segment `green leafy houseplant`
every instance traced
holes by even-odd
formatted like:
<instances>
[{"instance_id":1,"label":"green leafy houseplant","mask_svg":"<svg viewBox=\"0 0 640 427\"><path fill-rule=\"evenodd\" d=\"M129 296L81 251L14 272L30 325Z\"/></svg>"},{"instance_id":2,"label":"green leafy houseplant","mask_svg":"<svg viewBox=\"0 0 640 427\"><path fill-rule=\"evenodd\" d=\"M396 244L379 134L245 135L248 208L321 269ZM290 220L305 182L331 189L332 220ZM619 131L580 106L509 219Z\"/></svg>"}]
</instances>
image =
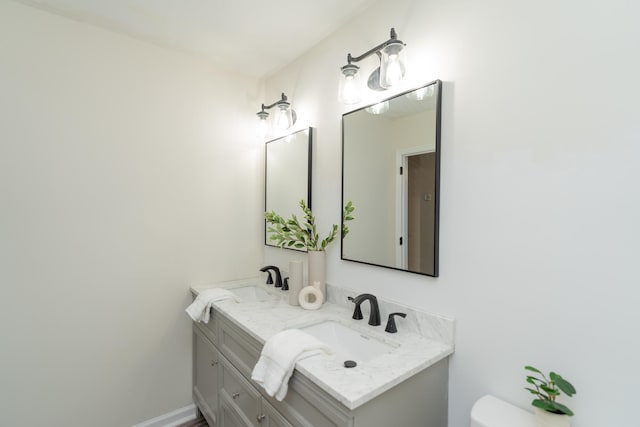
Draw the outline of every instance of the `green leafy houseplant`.
<instances>
[{"instance_id":1,"label":"green leafy houseplant","mask_svg":"<svg viewBox=\"0 0 640 427\"><path fill-rule=\"evenodd\" d=\"M541 371L531 366L525 366L525 370L535 373L526 377L527 382L535 387L535 389L528 387L524 388L537 397L531 403L535 407L554 414L573 416L573 412L566 406L556 401L561 392L570 397L576 393L574 386L569 382L554 372L550 372L548 377L544 375Z\"/></svg>"},{"instance_id":2,"label":"green leafy houseplant","mask_svg":"<svg viewBox=\"0 0 640 427\"><path fill-rule=\"evenodd\" d=\"M302 249L306 248L309 251L323 251L336 237L338 233L338 225L334 224L329 234L326 238L321 240L318 234L313 213L306 205L303 199L298 203L304 214L304 219L299 221L294 213L290 219L286 220L273 211L266 212L265 215L266 222L271 225L266 230L271 233L269 240L273 242L277 247ZM344 208L342 218L343 223L342 232L342 238L346 237L349 231L346 222L355 219L352 215L355 208L350 200Z\"/></svg>"}]
</instances>

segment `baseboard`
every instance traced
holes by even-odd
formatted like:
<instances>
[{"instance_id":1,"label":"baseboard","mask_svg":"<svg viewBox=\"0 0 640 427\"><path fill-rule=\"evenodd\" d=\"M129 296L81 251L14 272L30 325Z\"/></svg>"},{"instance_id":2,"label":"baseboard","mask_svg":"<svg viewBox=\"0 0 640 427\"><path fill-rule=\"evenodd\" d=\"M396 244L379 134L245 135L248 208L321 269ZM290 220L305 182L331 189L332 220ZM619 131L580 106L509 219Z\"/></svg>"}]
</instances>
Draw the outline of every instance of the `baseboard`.
<instances>
[{"instance_id":1,"label":"baseboard","mask_svg":"<svg viewBox=\"0 0 640 427\"><path fill-rule=\"evenodd\" d=\"M133 427L174 427L195 419L197 416L196 406L193 404L179 409L132 426Z\"/></svg>"}]
</instances>

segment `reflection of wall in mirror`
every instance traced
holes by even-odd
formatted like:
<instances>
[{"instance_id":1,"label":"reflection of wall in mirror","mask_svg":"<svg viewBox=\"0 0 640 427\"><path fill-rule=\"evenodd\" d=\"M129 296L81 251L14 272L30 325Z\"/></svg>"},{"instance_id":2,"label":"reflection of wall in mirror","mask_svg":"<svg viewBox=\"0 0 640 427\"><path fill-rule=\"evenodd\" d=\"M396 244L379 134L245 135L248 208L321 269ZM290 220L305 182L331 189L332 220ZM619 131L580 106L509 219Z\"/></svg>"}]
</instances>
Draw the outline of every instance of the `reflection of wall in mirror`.
<instances>
[{"instance_id":1,"label":"reflection of wall in mirror","mask_svg":"<svg viewBox=\"0 0 640 427\"><path fill-rule=\"evenodd\" d=\"M346 167L344 173L345 201L352 200L357 210L356 220L349 223L350 235L344 242L343 249L345 258L386 265L392 264L395 257L394 248L394 199L395 195L393 176L395 165L387 160L393 157L391 139L394 131L388 126L389 120L381 116L373 116L362 111L350 115L345 122L345 134L349 134L349 148L345 149L344 160Z\"/></svg>"},{"instance_id":2,"label":"reflection of wall in mirror","mask_svg":"<svg viewBox=\"0 0 640 427\"><path fill-rule=\"evenodd\" d=\"M303 216L299 206L299 200L308 200L308 132L299 132L287 137L285 137L267 144L266 203L266 211L272 210L287 219L294 213L299 217Z\"/></svg>"},{"instance_id":3,"label":"reflection of wall in mirror","mask_svg":"<svg viewBox=\"0 0 640 427\"><path fill-rule=\"evenodd\" d=\"M393 148L395 152L405 148L409 148L417 146L428 146L435 151L435 138L436 134L435 123L435 110L429 110L391 121L394 130L390 131L396 136L393 140Z\"/></svg>"}]
</instances>

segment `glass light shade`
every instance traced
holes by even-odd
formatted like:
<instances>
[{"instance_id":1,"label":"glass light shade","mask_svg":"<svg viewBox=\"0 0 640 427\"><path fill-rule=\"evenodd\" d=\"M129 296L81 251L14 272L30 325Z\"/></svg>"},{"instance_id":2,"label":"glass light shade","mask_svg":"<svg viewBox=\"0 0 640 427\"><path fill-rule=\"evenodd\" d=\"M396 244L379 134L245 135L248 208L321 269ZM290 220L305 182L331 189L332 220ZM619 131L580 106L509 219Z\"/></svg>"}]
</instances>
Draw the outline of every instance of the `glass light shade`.
<instances>
[{"instance_id":1,"label":"glass light shade","mask_svg":"<svg viewBox=\"0 0 640 427\"><path fill-rule=\"evenodd\" d=\"M341 68L342 75L341 76L339 86L339 101L348 105L358 103L361 99L361 88L359 67L353 64L348 64Z\"/></svg>"},{"instance_id":2,"label":"glass light shade","mask_svg":"<svg viewBox=\"0 0 640 427\"><path fill-rule=\"evenodd\" d=\"M389 102L387 101L383 101L365 109L368 113L375 115L385 114L384 113L389 110Z\"/></svg>"},{"instance_id":3,"label":"glass light shade","mask_svg":"<svg viewBox=\"0 0 640 427\"><path fill-rule=\"evenodd\" d=\"M268 119L269 113L262 111L257 113L259 120L257 130L259 136L264 139L270 135L271 131Z\"/></svg>"},{"instance_id":4,"label":"glass light shade","mask_svg":"<svg viewBox=\"0 0 640 427\"><path fill-rule=\"evenodd\" d=\"M417 89L407 94L407 97L415 101L422 101L434 95L434 89L433 85L432 85Z\"/></svg>"},{"instance_id":5,"label":"glass light shade","mask_svg":"<svg viewBox=\"0 0 640 427\"><path fill-rule=\"evenodd\" d=\"M402 42L392 42L387 45L380 51L381 55L380 78L380 86L386 89L395 85L401 81L404 76L405 72L404 56L402 53L404 46Z\"/></svg>"},{"instance_id":6,"label":"glass light shade","mask_svg":"<svg viewBox=\"0 0 640 427\"><path fill-rule=\"evenodd\" d=\"M285 130L291 127L294 122L291 108L289 102L278 102L277 107L278 109L275 116L275 123L276 127L280 130Z\"/></svg>"}]
</instances>

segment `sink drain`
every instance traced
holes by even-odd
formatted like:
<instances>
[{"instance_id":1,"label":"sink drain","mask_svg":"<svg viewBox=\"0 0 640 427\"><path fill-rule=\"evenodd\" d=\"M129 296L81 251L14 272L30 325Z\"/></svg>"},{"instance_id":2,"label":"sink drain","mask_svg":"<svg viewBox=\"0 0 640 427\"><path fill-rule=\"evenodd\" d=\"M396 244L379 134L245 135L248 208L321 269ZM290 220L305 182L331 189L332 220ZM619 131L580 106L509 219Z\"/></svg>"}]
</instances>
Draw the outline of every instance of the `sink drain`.
<instances>
[{"instance_id":1,"label":"sink drain","mask_svg":"<svg viewBox=\"0 0 640 427\"><path fill-rule=\"evenodd\" d=\"M355 361L351 360L345 360L343 364L345 368L352 368L357 366L357 363Z\"/></svg>"}]
</instances>

